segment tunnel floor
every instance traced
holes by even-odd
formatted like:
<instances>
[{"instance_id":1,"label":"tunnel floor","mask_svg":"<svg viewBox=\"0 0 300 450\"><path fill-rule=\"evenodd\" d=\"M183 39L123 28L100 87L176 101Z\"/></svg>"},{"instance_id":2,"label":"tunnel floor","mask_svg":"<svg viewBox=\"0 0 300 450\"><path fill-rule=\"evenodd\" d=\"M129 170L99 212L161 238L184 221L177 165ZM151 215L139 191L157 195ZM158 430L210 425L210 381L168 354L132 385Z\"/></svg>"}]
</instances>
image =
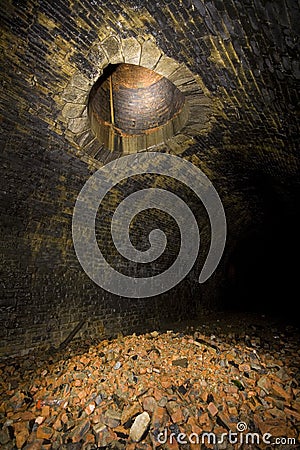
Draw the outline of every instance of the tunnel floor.
<instances>
[{"instance_id":1,"label":"tunnel floor","mask_svg":"<svg viewBox=\"0 0 300 450\"><path fill-rule=\"evenodd\" d=\"M3 449L130 449L238 449L300 449L300 377L299 330L293 325L258 314L207 314L201 321L177 324L167 329L136 335L122 336L96 343L75 341L61 353L50 351L2 361L0 365L1 396L0 401L0 444Z\"/></svg>"}]
</instances>

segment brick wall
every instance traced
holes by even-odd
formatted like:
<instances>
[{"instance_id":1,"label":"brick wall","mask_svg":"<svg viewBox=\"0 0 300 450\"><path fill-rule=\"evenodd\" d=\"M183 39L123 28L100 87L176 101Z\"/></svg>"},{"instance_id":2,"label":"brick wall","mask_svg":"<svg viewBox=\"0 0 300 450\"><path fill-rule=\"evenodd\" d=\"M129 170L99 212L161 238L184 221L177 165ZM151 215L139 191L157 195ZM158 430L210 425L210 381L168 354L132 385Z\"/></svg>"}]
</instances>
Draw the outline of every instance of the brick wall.
<instances>
[{"instance_id":1,"label":"brick wall","mask_svg":"<svg viewBox=\"0 0 300 450\"><path fill-rule=\"evenodd\" d=\"M297 114L300 72L298 39L299 7L294 0L268 2L256 0L239 2L215 0L208 2L197 0L169 1L132 1L120 2L62 1L6 0L1 3L1 111L1 267L1 353L5 355L20 353L44 344L59 344L82 318L87 320L81 331L81 337L109 335L118 331L128 332L137 329L158 327L161 321L189 317L203 308L215 306L221 288L226 262L239 239L249 229L258 228L264 219L264 206L260 196L259 178L272 185L276 184L282 198L286 198L291 211L297 210L299 189L299 155L298 150L299 120ZM221 196L228 220L228 240L225 254L217 273L202 287L195 283L209 240L209 227L203 218L202 240L204 249L195 268L187 279L171 291L153 299L130 300L111 295L97 287L84 273L74 253L71 232L72 211L79 191L96 167L94 159L80 153L80 146L71 143L61 109L70 101L80 106L86 91L75 86L74 78L79 72L88 79L98 78L98 64L100 60L112 63L120 50L115 40L133 39L129 42L160 49L162 55L189 68L201 85L206 96L202 101L200 122L185 130L168 146L159 150L182 155L203 170L211 180ZM161 181L162 185L179 191L197 213L200 207L183 188L165 179ZM172 259L178 239L174 239L174 244L164 260L148 269L156 273ZM123 196L133 188L126 184L119 189ZM145 218L137 228L136 237L149 221ZM173 225L164 218L165 226L173 236ZM108 202L108 210L115 205L114 196ZM124 261L118 260L119 268L127 269ZM98 238L106 244L108 236L104 234ZM145 179L134 181L144 187ZM63 99L66 92L76 97ZM73 86L72 91L66 91L67 86ZM146 56L153 55L148 48Z\"/></svg>"}]
</instances>

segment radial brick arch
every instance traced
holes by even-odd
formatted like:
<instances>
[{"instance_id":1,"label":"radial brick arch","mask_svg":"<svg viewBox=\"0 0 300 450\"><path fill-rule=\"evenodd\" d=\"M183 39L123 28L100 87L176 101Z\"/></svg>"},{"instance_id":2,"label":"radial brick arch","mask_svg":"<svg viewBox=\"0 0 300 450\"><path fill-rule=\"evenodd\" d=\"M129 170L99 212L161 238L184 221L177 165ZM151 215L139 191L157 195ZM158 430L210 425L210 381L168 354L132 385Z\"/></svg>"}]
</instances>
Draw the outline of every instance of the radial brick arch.
<instances>
[{"instance_id":1,"label":"radial brick arch","mask_svg":"<svg viewBox=\"0 0 300 450\"><path fill-rule=\"evenodd\" d=\"M162 150L174 154L181 154L194 142L194 138L197 134L204 133L210 128L213 104L208 92L199 76L194 74L183 64L178 62L164 54L150 37L128 38L122 39L115 35L111 35L91 48L88 56L95 70L88 77L86 73L78 71L73 74L61 96L62 104L61 119L65 125L65 136L72 146L76 155L91 166L98 167L111 160L124 155L141 151ZM162 126L148 132L116 138L108 128L103 130L91 113L89 106L90 95L93 87L111 64L116 66L123 64L137 66L152 71L176 89L184 98L183 107ZM111 143L117 141L117 145Z\"/></svg>"}]
</instances>

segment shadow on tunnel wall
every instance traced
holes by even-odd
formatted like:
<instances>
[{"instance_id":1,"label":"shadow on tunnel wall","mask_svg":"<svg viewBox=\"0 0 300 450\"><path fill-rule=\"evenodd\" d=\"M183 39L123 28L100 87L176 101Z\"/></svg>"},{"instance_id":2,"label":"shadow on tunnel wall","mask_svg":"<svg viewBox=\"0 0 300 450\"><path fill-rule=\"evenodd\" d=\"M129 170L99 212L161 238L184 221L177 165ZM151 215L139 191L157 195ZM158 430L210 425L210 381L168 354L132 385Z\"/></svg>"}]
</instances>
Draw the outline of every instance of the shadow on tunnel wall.
<instances>
[{"instance_id":1,"label":"shadow on tunnel wall","mask_svg":"<svg viewBox=\"0 0 300 450\"><path fill-rule=\"evenodd\" d=\"M248 312L260 313L274 316L299 326L299 317L297 311L298 302L299 260L299 205L285 192L285 199L282 193L264 181L264 185L259 184L264 206L264 220L260 226L251 230L236 246L227 265L225 286L222 297L222 308L227 311Z\"/></svg>"}]
</instances>

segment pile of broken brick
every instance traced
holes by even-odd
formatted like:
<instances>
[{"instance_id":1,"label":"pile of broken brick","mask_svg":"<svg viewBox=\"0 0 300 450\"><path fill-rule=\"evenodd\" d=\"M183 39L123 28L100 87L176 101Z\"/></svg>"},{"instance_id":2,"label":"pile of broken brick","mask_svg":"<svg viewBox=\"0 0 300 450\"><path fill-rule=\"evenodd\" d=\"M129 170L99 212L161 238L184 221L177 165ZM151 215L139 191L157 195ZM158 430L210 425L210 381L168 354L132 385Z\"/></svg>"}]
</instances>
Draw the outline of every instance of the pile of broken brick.
<instances>
[{"instance_id":1,"label":"pile of broken brick","mask_svg":"<svg viewBox=\"0 0 300 450\"><path fill-rule=\"evenodd\" d=\"M210 335L206 330L199 328L183 332L169 331L126 336L100 342L83 351L67 349L63 354L45 358L26 357L4 361L0 365L1 396L0 401L0 445L2 449L48 450L105 449L149 450L154 449L237 449L300 448L300 365L299 342L289 330L289 335L272 333L273 342L266 342L254 335Z\"/></svg>"}]
</instances>

